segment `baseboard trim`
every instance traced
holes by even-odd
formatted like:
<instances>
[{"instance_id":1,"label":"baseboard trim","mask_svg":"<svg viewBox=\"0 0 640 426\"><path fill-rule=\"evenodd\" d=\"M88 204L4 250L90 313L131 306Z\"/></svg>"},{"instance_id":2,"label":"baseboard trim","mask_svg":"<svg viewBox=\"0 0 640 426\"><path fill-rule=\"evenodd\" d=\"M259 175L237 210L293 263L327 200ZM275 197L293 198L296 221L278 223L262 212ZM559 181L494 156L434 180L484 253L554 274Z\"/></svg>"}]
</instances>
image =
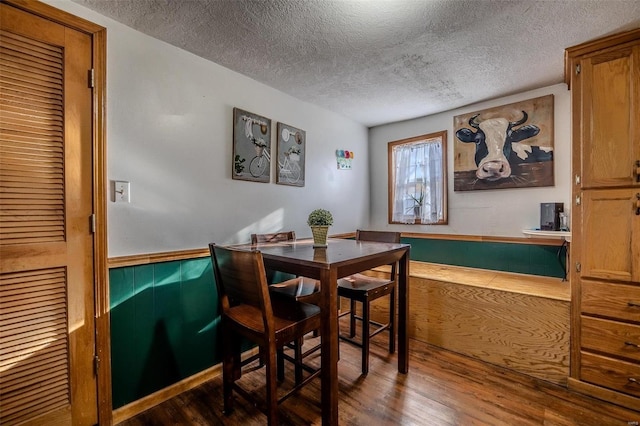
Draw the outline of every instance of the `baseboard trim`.
<instances>
[{"instance_id":1,"label":"baseboard trim","mask_svg":"<svg viewBox=\"0 0 640 426\"><path fill-rule=\"evenodd\" d=\"M113 424L116 425L141 413L184 392L194 388L209 380L222 374L222 365L218 364L187 378L168 387L128 404L113 411Z\"/></svg>"},{"instance_id":2,"label":"baseboard trim","mask_svg":"<svg viewBox=\"0 0 640 426\"><path fill-rule=\"evenodd\" d=\"M618 405L630 409L637 411L640 411L640 399L630 395L628 395L575 379L570 377L568 380L568 388L573 391L580 393Z\"/></svg>"},{"instance_id":3,"label":"baseboard trim","mask_svg":"<svg viewBox=\"0 0 640 426\"><path fill-rule=\"evenodd\" d=\"M192 389L222 374L222 364L220 363L193 375L181 381L119 408L112 412L113 424L116 425L141 413L174 397L182 393ZM254 348L242 354L244 358L258 353L258 348Z\"/></svg>"}]
</instances>

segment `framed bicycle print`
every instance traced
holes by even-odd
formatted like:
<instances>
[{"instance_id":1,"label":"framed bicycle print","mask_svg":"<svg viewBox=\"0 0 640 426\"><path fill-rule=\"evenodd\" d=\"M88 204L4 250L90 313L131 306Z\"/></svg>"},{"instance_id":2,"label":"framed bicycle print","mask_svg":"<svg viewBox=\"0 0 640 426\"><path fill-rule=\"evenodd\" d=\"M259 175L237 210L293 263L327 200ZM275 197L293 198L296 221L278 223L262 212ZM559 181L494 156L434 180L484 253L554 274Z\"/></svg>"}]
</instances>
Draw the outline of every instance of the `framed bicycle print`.
<instances>
[{"instance_id":1,"label":"framed bicycle print","mask_svg":"<svg viewBox=\"0 0 640 426\"><path fill-rule=\"evenodd\" d=\"M233 108L233 158L232 179L270 183L271 157L271 120L267 118L237 108Z\"/></svg>"},{"instance_id":2,"label":"framed bicycle print","mask_svg":"<svg viewBox=\"0 0 640 426\"><path fill-rule=\"evenodd\" d=\"M302 187L305 185L305 156L306 132L300 129L278 122L277 125L277 164L276 183L278 184Z\"/></svg>"}]
</instances>

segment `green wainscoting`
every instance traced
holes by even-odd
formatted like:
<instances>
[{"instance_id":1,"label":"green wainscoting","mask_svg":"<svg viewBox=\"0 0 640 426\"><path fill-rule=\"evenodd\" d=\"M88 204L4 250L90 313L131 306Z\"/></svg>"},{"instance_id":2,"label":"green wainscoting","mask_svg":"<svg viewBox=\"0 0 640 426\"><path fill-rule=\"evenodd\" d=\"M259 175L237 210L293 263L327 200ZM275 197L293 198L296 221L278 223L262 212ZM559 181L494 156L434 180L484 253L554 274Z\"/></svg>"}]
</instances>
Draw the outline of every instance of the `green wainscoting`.
<instances>
[{"instance_id":1,"label":"green wainscoting","mask_svg":"<svg viewBox=\"0 0 640 426\"><path fill-rule=\"evenodd\" d=\"M565 276L564 267L566 252L566 247L511 243L452 240L437 239L406 238L402 237L402 242L411 244L411 259L421 261L510 272L563 278ZM560 250L560 257L557 256Z\"/></svg>"},{"instance_id":2,"label":"green wainscoting","mask_svg":"<svg viewBox=\"0 0 640 426\"><path fill-rule=\"evenodd\" d=\"M109 270L111 319L112 383L113 409L118 408L180 381L221 362L220 353L217 349L219 315L218 300L209 257L114 268ZM411 259L415 260L563 278L564 271L557 257L558 247L525 244L413 238L403 238L403 242L411 244ZM274 275L274 281L289 278L284 273Z\"/></svg>"},{"instance_id":3,"label":"green wainscoting","mask_svg":"<svg viewBox=\"0 0 640 426\"><path fill-rule=\"evenodd\" d=\"M219 313L217 292L213 278L210 258L193 259L111 269L109 273L110 285L112 380L113 409L118 408L186 378L222 361L217 348Z\"/></svg>"}]
</instances>

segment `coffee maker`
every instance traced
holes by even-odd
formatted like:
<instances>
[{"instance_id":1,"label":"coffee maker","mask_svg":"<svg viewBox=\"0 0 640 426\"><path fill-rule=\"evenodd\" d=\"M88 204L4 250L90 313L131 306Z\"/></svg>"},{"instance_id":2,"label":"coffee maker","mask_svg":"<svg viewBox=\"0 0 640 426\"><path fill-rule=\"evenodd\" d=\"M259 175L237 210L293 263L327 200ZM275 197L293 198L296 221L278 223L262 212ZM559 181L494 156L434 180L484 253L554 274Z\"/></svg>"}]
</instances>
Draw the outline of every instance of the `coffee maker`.
<instances>
[{"instance_id":1,"label":"coffee maker","mask_svg":"<svg viewBox=\"0 0 640 426\"><path fill-rule=\"evenodd\" d=\"M561 215L564 211L564 203L541 203L540 208L540 229L543 230L557 231L561 230Z\"/></svg>"}]
</instances>

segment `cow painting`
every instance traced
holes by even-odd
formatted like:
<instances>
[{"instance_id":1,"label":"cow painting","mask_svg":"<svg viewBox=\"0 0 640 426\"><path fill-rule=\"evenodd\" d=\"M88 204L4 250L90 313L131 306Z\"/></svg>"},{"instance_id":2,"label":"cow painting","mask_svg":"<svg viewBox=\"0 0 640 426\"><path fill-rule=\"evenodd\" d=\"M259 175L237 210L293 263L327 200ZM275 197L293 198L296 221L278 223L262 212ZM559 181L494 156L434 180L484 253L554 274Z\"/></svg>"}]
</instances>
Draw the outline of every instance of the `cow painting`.
<instances>
[{"instance_id":1,"label":"cow painting","mask_svg":"<svg viewBox=\"0 0 640 426\"><path fill-rule=\"evenodd\" d=\"M454 190L459 191L478 189L492 189L534 186L546 186L553 185L553 151L551 130L553 126L543 121L533 123L525 105L519 110L509 104L508 108L502 107L497 111L482 111L463 118L457 117L458 122L456 128L456 152L454 168ZM533 108L550 97L551 108L546 108L552 112L552 95L535 99L529 110L534 111L538 120L545 117L540 110ZM463 159L459 152L465 145L467 162L466 168L462 163ZM541 135L542 131L548 134ZM473 152L468 149L472 147Z\"/></svg>"}]
</instances>

